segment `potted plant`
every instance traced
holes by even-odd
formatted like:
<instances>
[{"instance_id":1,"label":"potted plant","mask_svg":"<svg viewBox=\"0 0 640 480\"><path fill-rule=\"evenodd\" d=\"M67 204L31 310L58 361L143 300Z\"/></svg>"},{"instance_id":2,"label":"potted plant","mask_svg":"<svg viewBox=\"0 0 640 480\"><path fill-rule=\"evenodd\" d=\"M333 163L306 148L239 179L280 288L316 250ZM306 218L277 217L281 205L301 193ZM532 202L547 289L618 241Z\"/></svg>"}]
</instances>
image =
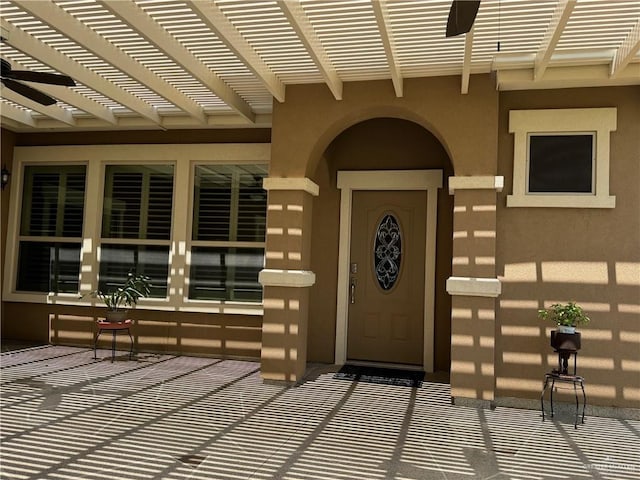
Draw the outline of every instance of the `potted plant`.
<instances>
[{"instance_id":1,"label":"potted plant","mask_svg":"<svg viewBox=\"0 0 640 480\"><path fill-rule=\"evenodd\" d=\"M152 285L148 276L129 272L125 281L122 285L108 292L104 292L100 289L90 293L91 295L99 297L105 304L107 308L106 320L110 322L122 322L127 316L128 312L128 308L135 306L140 298L148 296Z\"/></svg>"},{"instance_id":2,"label":"potted plant","mask_svg":"<svg viewBox=\"0 0 640 480\"><path fill-rule=\"evenodd\" d=\"M553 304L550 308L538 310L538 317L544 320L549 320L554 322L558 327L558 331L561 333L575 333L575 326L589 323L590 319L585 313L581 307L574 302L569 302L564 304L559 303Z\"/></svg>"},{"instance_id":3,"label":"potted plant","mask_svg":"<svg viewBox=\"0 0 640 480\"><path fill-rule=\"evenodd\" d=\"M568 365L570 356L580 350L581 346L581 334L575 331L575 326L589 323L590 319L585 313L581 307L574 302L570 302L563 304L557 303L550 306L551 308L538 310L538 317L544 320L552 320L559 328L551 332L550 346L559 354L559 367L558 371L563 374L568 374Z\"/></svg>"}]
</instances>

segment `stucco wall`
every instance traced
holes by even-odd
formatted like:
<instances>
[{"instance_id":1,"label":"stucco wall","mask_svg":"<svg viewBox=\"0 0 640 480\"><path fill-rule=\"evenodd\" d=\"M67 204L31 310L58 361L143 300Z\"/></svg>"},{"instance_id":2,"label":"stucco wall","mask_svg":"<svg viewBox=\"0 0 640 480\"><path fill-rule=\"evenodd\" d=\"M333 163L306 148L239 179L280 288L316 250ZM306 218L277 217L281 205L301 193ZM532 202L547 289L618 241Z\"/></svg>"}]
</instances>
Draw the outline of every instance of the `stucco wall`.
<instances>
[{"instance_id":1,"label":"stucco wall","mask_svg":"<svg viewBox=\"0 0 640 480\"><path fill-rule=\"evenodd\" d=\"M305 85L287 86L287 102L274 104L272 140L272 159L270 175L274 177L309 177L320 186L320 196L314 199L311 259L312 270L316 273L316 284L311 287L309 321L309 359L330 362L334 358L336 305L339 193L334 184L337 169L364 169L443 168L445 178L451 175L494 175L497 169L497 119L498 97L493 80L489 75L474 76L469 95L460 94L460 77L442 77L422 79L406 79L403 98L396 98L390 81L345 83L342 101L334 100L324 85ZM440 194L437 249L436 296L435 369L448 370L450 355L450 299L444 289L446 277L451 273L452 203L445 186ZM374 118L401 119L412 123L361 123Z\"/></svg>"},{"instance_id":2,"label":"stucco wall","mask_svg":"<svg viewBox=\"0 0 640 480\"><path fill-rule=\"evenodd\" d=\"M334 181L337 169L444 168L444 175L504 175L505 189L497 195L496 270L503 286L497 302L495 325L495 397L539 398L543 373L555 366L556 359L549 345L549 332L554 326L540 323L535 311L550 302L575 300L584 306L594 321L582 329L583 345L578 362L579 372L586 377L589 403L640 408L640 142L640 88L632 87L552 90L498 93L489 75L473 76L469 95L460 95L458 77L406 80L404 98L396 99L390 82L346 83L343 101L334 100L324 85L288 86L286 103L274 105L271 177L309 177L320 186L320 196L312 198L311 229L308 219L298 222L310 236L311 247L304 249L294 268L311 268L317 275L316 284L309 289L308 359L331 362L334 355L339 194ZM610 191L618 203L615 209L506 208L506 196L512 192L513 138L508 132L508 112L513 109L580 108L589 107L618 107L617 130L611 134L611 168ZM257 357L260 353L261 317L254 317L139 311L139 349ZM86 309L12 303L3 305L2 332L5 338L39 339L52 337L69 343L86 345L91 337L91 320L100 313ZM220 141L265 141L268 131L241 131L157 132L9 135L19 145L94 143L165 143ZM450 333L450 301L442 283L451 272L452 200L444 186L439 199L436 340L436 369L448 369ZM2 217L3 236L6 225L6 190L3 194ZM3 164L10 164L9 154L3 131ZM292 259L281 266L292 269Z\"/></svg>"},{"instance_id":3,"label":"stucco wall","mask_svg":"<svg viewBox=\"0 0 640 480\"><path fill-rule=\"evenodd\" d=\"M262 316L172 312L137 309L132 315L135 323L132 332L137 350L185 354L227 356L246 358L259 358L262 332ZM172 131L161 132L150 131L57 133L17 134L2 130L2 165L8 165L11 171L13 146L74 145L216 143L268 143L270 139L270 129L228 129L222 130ZM102 309L87 307L76 307L57 305L2 302L2 339L9 339L82 346L89 347L92 343L94 321L103 314ZM2 255L4 255L4 241L6 233L9 191L10 186L2 192ZM125 335L121 343L128 349L128 339Z\"/></svg>"},{"instance_id":4,"label":"stucco wall","mask_svg":"<svg viewBox=\"0 0 640 480\"><path fill-rule=\"evenodd\" d=\"M460 94L460 77L436 77L405 80L403 98L396 97L390 81L352 82L344 83L343 100L334 100L326 87L320 84L288 86L286 103L274 102L272 137L272 152L271 175L278 177L310 177L315 171L320 160L330 143L345 129L362 121L373 118L400 118L416 123L432 133L443 146L453 164L456 175L493 174L497 167L497 122L498 94L495 89L495 84L490 75L475 75L472 80L469 95Z\"/></svg>"},{"instance_id":5,"label":"stucco wall","mask_svg":"<svg viewBox=\"0 0 640 480\"><path fill-rule=\"evenodd\" d=\"M320 186L320 195L314 199L312 251L311 265L316 277L316 284L312 287L310 299L308 356L311 361L333 362L334 357L336 318L336 303L340 192L336 186L337 170L442 169L444 178L452 174L452 168L444 148L434 136L419 125L405 120L382 118L364 121L345 130L331 143L311 179ZM437 242L435 320L435 370L448 370L450 359L450 298L445 289L445 282L451 272L452 200L445 186L439 193Z\"/></svg>"},{"instance_id":6,"label":"stucco wall","mask_svg":"<svg viewBox=\"0 0 640 480\"><path fill-rule=\"evenodd\" d=\"M271 139L271 129L258 128L254 129L228 129L198 130L136 131L72 132L15 133L16 146L78 145L129 144L183 144L230 143L269 143Z\"/></svg>"},{"instance_id":7,"label":"stucco wall","mask_svg":"<svg viewBox=\"0 0 640 480\"><path fill-rule=\"evenodd\" d=\"M137 309L130 314L134 324L131 330L134 341L134 350L138 352L149 352L258 359L260 355L262 316L257 316L169 312ZM6 302L2 333L3 338L45 343L86 347L93 347L96 320L104 315L104 309L100 308ZM110 348L110 334L106 333L100 336L99 348ZM119 348L129 349L130 342L126 335L118 335Z\"/></svg>"},{"instance_id":8,"label":"stucco wall","mask_svg":"<svg viewBox=\"0 0 640 480\"><path fill-rule=\"evenodd\" d=\"M593 319L589 326L581 327L582 347L578 359L578 372L586 378L589 403L640 408L640 90L637 86L546 91L504 92L500 94L499 174L505 176L505 187L498 200L497 271L503 283L497 312L496 335L496 396L537 398L540 393L542 374L558 363L549 345L549 332L554 326L537 320L536 310L551 302L577 301ZM513 138L508 132L508 112L513 109L581 108L586 107L617 107L617 131L611 133L610 193L616 196L616 207L611 209L539 208L506 208L506 196L512 192Z\"/></svg>"}]
</instances>

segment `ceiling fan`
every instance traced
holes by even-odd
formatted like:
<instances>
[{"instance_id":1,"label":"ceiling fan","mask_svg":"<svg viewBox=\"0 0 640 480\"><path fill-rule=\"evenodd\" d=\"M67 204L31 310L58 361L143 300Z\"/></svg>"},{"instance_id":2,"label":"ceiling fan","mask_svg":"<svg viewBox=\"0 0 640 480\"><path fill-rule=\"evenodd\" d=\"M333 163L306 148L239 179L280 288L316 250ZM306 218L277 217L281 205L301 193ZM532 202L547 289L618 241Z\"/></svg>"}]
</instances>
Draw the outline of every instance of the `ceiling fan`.
<instances>
[{"instance_id":1,"label":"ceiling fan","mask_svg":"<svg viewBox=\"0 0 640 480\"><path fill-rule=\"evenodd\" d=\"M470 31L475 20L480 4L480 0L453 0L451 6L449 13L446 30L446 37L456 36Z\"/></svg>"},{"instance_id":2,"label":"ceiling fan","mask_svg":"<svg viewBox=\"0 0 640 480\"><path fill-rule=\"evenodd\" d=\"M76 84L72 78L66 75L23 70L13 70L10 63L6 60L0 59L1 63L0 82L9 89L21 95L45 106L56 104L56 99L40 91L25 84L21 83L22 81L42 83L45 84L67 86L75 86Z\"/></svg>"}]
</instances>

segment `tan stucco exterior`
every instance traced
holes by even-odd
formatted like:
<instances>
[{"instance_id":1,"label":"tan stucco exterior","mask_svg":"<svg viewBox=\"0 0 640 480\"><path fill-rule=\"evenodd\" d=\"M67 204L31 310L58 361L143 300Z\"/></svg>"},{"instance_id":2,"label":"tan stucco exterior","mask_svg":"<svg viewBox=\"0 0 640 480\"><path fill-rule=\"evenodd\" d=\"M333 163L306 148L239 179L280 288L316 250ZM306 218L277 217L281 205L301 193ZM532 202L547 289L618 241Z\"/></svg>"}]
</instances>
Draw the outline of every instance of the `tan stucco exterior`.
<instances>
[{"instance_id":1,"label":"tan stucco exterior","mask_svg":"<svg viewBox=\"0 0 640 480\"><path fill-rule=\"evenodd\" d=\"M619 87L526 92L506 92L501 94L499 174L505 177L505 188L499 196L497 216L497 271L502 283L502 293L498 300L496 348L496 389L498 397L535 397L540 393L539 372L553 368L557 361L549 347L549 332L554 326L537 321L533 312L545 302L577 301L589 312L593 322L582 328L582 347L578 359L578 367L587 380L587 391L590 403L639 408L640 399L640 188L640 87ZM611 134L610 193L616 196L616 207L612 209L505 208L506 196L510 191L513 166L513 139L507 130L508 112L515 109L579 108L617 107L617 130Z\"/></svg>"},{"instance_id":2,"label":"tan stucco exterior","mask_svg":"<svg viewBox=\"0 0 640 480\"><path fill-rule=\"evenodd\" d=\"M349 128L340 134L329 147L320 162L312 178L320 187L320 194L314 201L311 267L316 275L316 287L311 290L309 321L309 359L313 361L332 362L334 358L337 278L338 260L338 225L336 220L339 216L340 193L335 183L338 170L393 169L443 169L445 178L453 172L448 156L439 142L432 134L419 125L406 120L384 118L364 121ZM445 290L445 281L451 274L452 212L453 199L444 188L439 192L438 207L436 282L435 369L444 371L449 369L450 345L450 299Z\"/></svg>"},{"instance_id":3,"label":"tan stucco exterior","mask_svg":"<svg viewBox=\"0 0 640 480\"><path fill-rule=\"evenodd\" d=\"M314 273L312 285L266 285L264 291L264 317L140 311L139 349L185 353L261 357L263 378L294 383L302 379L307 361L333 363L335 349L338 254L339 192L335 180L338 170L440 169L446 181L439 194L436 259L434 357L435 370L451 370L452 396L490 402L502 398L539 399L543 374L554 366L555 358L548 341L552 325L540 324L535 311L552 302L577 301L591 314L592 324L582 329L583 345L577 364L587 380L588 402L595 405L640 408L640 396L640 148L640 88L634 87L498 92L490 75L473 75L468 95L460 95L459 77L406 79L403 98L397 98L390 82L345 83L343 100L335 101L324 85L287 86L286 102L274 104L271 150L270 179L305 179L318 187L318 194L296 188L268 190L266 268L295 274ZM506 208L506 196L512 191L513 139L508 128L509 110L617 107L617 128L611 135L610 194L616 196L615 209L546 208ZM95 313L86 308L9 303L3 304L2 329L4 337L49 338L59 343L86 344ZM491 280L502 288L500 294L479 296L447 293L446 282L451 277ZM504 187L480 186L449 191L447 179L453 177L504 178ZM73 142L73 137L49 134L45 136L14 135L18 144ZM53 314L60 331L84 333L49 334L49 318ZM144 136L129 132L125 138L139 144ZM202 132L181 137L186 143L192 137L202 144ZM3 164L11 164L10 151L3 146ZM6 226L5 195L3 191L3 236ZM242 133L227 136L242 142ZM163 133L150 137L163 143ZM80 328L75 316L86 318ZM176 142L175 132L165 140Z\"/></svg>"},{"instance_id":4,"label":"tan stucco exterior","mask_svg":"<svg viewBox=\"0 0 640 480\"><path fill-rule=\"evenodd\" d=\"M356 82L345 84L343 100L333 100L323 85L298 85L288 87L286 103L274 103L272 139L272 176L302 177L312 175L329 144L345 129L364 120L375 118L400 118L415 122L430 132L440 141L453 163L456 175L474 175L495 172L497 167L497 129L498 93L489 75L481 75L474 79L474 87L468 95L460 95L458 77L436 77L425 79L406 79L404 97L396 97L389 82ZM462 134L464 141L459 141Z\"/></svg>"}]
</instances>

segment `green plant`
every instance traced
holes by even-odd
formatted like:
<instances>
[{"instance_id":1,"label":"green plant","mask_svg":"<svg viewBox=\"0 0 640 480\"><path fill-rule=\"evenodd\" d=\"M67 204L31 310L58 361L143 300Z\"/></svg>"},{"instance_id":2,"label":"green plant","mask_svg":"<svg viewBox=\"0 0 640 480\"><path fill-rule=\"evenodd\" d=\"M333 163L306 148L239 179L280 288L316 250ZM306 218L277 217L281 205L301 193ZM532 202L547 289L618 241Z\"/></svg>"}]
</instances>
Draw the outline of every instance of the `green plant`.
<instances>
[{"instance_id":1,"label":"green plant","mask_svg":"<svg viewBox=\"0 0 640 480\"><path fill-rule=\"evenodd\" d=\"M152 285L148 276L134 273L128 273L126 281L120 286L109 292L105 292L98 290L90 293L101 299L105 304L108 310L113 311L120 311L126 308L136 305L138 300L149 295Z\"/></svg>"},{"instance_id":2,"label":"green plant","mask_svg":"<svg viewBox=\"0 0 640 480\"><path fill-rule=\"evenodd\" d=\"M569 326L575 326L589 323L590 319L585 313L581 307L574 302L569 302L565 304L555 303L550 308L538 310L538 318L545 320L550 320L558 325Z\"/></svg>"}]
</instances>

